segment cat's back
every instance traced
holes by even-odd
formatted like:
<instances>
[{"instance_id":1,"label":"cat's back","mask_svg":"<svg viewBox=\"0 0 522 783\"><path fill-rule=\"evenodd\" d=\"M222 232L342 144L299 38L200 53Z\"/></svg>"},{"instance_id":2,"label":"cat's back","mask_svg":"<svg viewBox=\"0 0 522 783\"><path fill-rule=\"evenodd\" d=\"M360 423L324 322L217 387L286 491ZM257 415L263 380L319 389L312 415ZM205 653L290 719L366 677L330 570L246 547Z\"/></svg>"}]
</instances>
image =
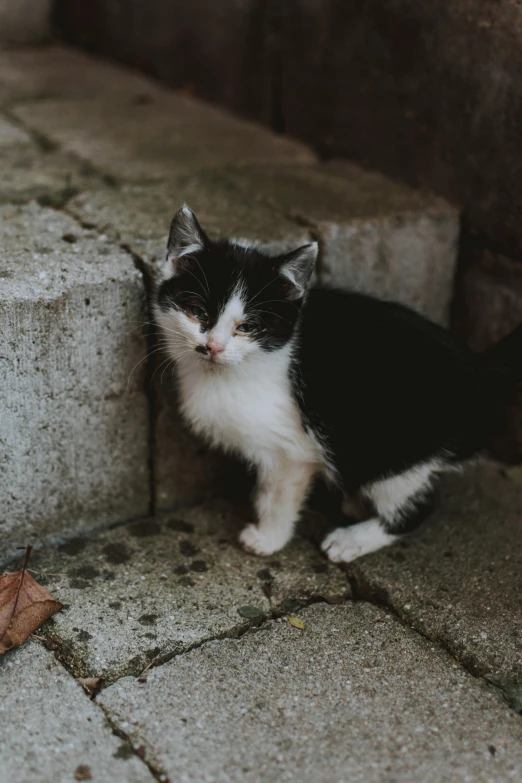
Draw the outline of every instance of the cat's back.
<instances>
[{"instance_id":1,"label":"cat's back","mask_svg":"<svg viewBox=\"0 0 522 783\"><path fill-rule=\"evenodd\" d=\"M403 372L415 369L410 365L414 359L416 369L423 369L435 374L448 365L466 371L474 366L474 358L472 353L457 343L448 331L407 307L397 303L378 299L367 295L324 288L313 288L305 305L301 330L301 359L306 364L330 366L343 362L350 364L356 361L357 367L374 368L380 374L394 368Z\"/></svg>"}]
</instances>

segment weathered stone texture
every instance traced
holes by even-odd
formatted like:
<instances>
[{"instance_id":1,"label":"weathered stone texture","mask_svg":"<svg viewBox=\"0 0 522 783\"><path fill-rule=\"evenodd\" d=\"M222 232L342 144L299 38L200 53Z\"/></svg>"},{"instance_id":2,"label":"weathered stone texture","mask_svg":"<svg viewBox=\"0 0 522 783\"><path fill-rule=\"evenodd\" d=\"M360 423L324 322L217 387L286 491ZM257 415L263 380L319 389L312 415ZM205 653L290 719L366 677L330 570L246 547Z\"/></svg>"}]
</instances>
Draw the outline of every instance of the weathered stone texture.
<instances>
[{"instance_id":1,"label":"weathered stone texture","mask_svg":"<svg viewBox=\"0 0 522 783\"><path fill-rule=\"evenodd\" d=\"M142 99L116 96L79 100L43 100L19 104L11 110L28 127L42 133L63 146L65 151L76 153L118 180L142 183L169 180L178 175L218 167L238 161L253 162L293 162L307 164L315 161L315 156L304 144L272 133L261 126L233 116L220 109L180 94L166 91Z\"/></svg>"},{"instance_id":2,"label":"weathered stone texture","mask_svg":"<svg viewBox=\"0 0 522 783\"><path fill-rule=\"evenodd\" d=\"M0 115L0 166L2 175L0 181L0 203L20 203L35 199L46 205L60 207L70 198L82 189L100 186L101 180L88 164L60 151L51 145L36 141L20 127Z\"/></svg>"},{"instance_id":3,"label":"weathered stone texture","mask_svg":"<svg viewBox=\"0 0 522 783\"><path fill-rule=\"evenodd\" d=\"M154 779L144 763L134 754L129 744L115 736L102 711L92 703L82 689L56 660L51 652L46 651L38 642L30 640L22 649L11 652L0 658L0 720L2 727L2 740L0 744L0 763L2 778L7 783L72 783L76 780L113 781L120 783L153 783Z\"/></svg>"},{"instance_id":4,"label":"weathered stone texture","mask_svg":"<svg viewBox=\"0 0 522 783\"><path fill-rule=\"evenodd\" d=\"M441 651L381 611L366 604L346 604L339 607L313 606L298 615L307 623L304 633L285 622L272 623L237 640L214 641L149 672L145 681L127 677L105 690L98 699L119 728L125 731L135 745L143 745L145 761L181 783L197 780L206 783L256 783L260 780L317 783L381 783L387 781L401 783L445 783L450 781L504 783L519 781L521 760L520 720L489 691Z\"/></svg>"},{"instance_id":5,"label":"weathered stone texture","mask_svg":"<svg viewBox=\"0 0 522 783\"><path fill-rule=\"evenodd\" d=\"M0 208L0 320L2 351L3 408L0 423L1 462L3 467L1 491L0 553L4 559L14 547L38 542L50 534L58 535L147 513L149 503L147 400L143 390L143 374L131 371L144 354L144 344L139 327L144 318L144 288L130 256L91 232L84 231L70 217L32 204L26 207L6 206Z\"/></svg>"},{"instance_id":6,"label":"weathered stone texture","mask_svg":"<svg viewBox=\"0 0 522 783\"><path fill-rule=\"evenodd\" d=\"M85 539L73 540L57 550L44 549L34 560L34 568L58 576L49 577L48 586L57 599L68 605L68 609L56 615L44 631L56 641L70 669L79 676L102 676L111 680L127 674L138 674L154 659L161 662L211 638L239 635L252 621L237 612L243 605L253 605L261 611L258 621L281 609L285 597L305 602L314 599L341 601L350 593L346 577L335 565L325 563L317 550L305 540L297 538L287 550L267 560L246 554L236 543L240 530L250 519L250 511L219 504L181 509L174 514L141 521Z\"/></svg>"}]
</instances>

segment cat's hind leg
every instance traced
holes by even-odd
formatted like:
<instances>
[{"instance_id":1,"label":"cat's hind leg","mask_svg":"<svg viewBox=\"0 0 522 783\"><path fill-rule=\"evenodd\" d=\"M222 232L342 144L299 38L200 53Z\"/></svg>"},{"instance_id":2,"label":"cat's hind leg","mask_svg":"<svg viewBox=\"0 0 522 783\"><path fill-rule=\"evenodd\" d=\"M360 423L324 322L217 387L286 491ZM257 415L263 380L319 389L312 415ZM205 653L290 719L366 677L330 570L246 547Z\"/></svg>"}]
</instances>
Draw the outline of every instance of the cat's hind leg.
<instances>
[{"instance_id":1,"label":"cat's hind leg","mask_svg":"<svg viewBox=\"0 0 522 783\"><path fill-rule=\"evenodd\" d=\"M434 460L417 465L402 473L372 483L363 488L363 493L374 505L377 515L350 527L336 529L325 538L321 547L333 562L350 562L361 556L378 550L395 542L403 535L415 529L424 519L431 509L430 497L433 480L443 467L440 461Z\"/></svg>"}]
</instances>

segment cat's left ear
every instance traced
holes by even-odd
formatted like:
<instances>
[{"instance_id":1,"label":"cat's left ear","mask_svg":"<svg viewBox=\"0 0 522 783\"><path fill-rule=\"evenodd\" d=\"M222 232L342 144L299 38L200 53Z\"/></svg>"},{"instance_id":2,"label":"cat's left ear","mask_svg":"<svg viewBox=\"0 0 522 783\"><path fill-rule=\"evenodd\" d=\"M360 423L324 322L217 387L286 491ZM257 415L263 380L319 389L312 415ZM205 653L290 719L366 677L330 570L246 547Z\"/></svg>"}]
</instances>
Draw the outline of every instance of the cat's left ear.
<instances>
[{"instance_id":1,"label":"cat's left ear","mask_svg":"<svg viewBox=\"0 0 522 783\"><path fill-rule=\"evenodd\" d=\"M203 250L207 241L207 238L196 217L189 207L184 205L175 215L172 221L169 234L167 249L167 256L166 273L169 277L179 273L182 259L195 254Z\"/></svg>"},{"instance_id":2,"label":"cat's left ear","mask_svg":"<svg viewBox=\"0 0 522 783\"><path fill-rule=\"evenodd\" d=\"M291 300L296 300L300 299L304 296L318 257L318 242L313 242L288 253L281 258L280 273L291 284L287 298Z\"/></svg>"}]
</instances>

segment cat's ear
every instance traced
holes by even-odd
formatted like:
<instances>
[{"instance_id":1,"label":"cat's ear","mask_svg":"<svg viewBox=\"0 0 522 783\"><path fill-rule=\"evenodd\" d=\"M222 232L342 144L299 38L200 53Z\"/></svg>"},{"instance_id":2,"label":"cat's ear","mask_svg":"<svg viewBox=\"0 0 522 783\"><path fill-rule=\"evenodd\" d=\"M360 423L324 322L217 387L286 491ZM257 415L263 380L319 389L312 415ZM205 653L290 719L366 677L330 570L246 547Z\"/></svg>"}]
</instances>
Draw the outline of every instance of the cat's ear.
<instances>
[{"instance_id":1,"label":"cat's ear","mask_svg":"<svg viewBox=\"0 0 522 783\"><path fill-rule=\"evenodd\" d=\"M280 275L292 284L288 290L287 298L291 300L297 300L304 296L318 257L318 242L313 242L288 253L280 259Z\"/></svg>"},{"instance_id":2,"label":"cat's ear","mask_svg":"<svg viewBox=\"0 0 522 783\"><path fill-rule=\"evenodd\" d=\"M167 258L166 271L169 277L179 272L180 263L180 259L187 256L192 255L204 249L207 239L205 234L193 212L185 205L175 214L172 221L169 234L167 249Z\"/></svg>"}]
</instances>

